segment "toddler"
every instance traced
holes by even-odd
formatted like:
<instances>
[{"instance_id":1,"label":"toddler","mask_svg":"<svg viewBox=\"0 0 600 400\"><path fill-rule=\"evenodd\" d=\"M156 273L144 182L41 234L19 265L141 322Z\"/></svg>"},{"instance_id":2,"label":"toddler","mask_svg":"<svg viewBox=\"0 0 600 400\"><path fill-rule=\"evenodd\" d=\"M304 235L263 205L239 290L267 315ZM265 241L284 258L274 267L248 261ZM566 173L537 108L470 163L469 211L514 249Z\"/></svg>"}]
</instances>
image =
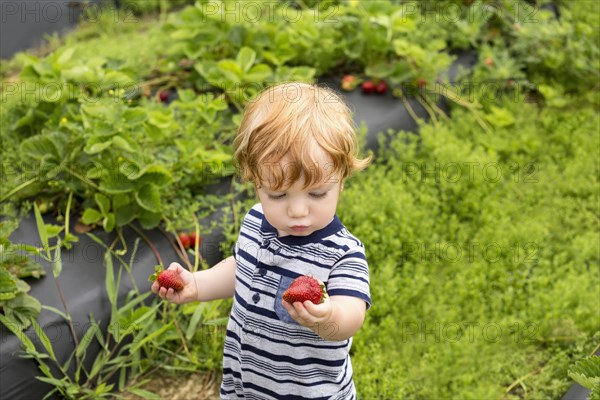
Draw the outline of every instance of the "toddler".
<instances>
[{"instance_id":1,"label":"toddler","mask_svg":"<svg viewBox=\"0 0 600 400\"><path fill-rule=\"evenodd\" d=\"M332 90L311 84L285 83L267 89L247 106L234 146L235 165L242 179L254 183L259 202L245 215L233 254L210 269L192 273L174 262L168 267L181 275L185 287L177 293L153 283L152 290L162 298L176 304L234 297L224 345L223 374L220 395L222 399L354 399L356 395L349 353L353 336L363 324L365 312L370 306L369 273L363 244L347 230L335 214L338 201L345 179L354 172L365 168L370 159L359 159L355 127L348 108ZM325 285L327 295L321 305L307 301L290 304L282 300L282 294L294 279L303 275L313 276Z\"/></svg>"}]
</instances>

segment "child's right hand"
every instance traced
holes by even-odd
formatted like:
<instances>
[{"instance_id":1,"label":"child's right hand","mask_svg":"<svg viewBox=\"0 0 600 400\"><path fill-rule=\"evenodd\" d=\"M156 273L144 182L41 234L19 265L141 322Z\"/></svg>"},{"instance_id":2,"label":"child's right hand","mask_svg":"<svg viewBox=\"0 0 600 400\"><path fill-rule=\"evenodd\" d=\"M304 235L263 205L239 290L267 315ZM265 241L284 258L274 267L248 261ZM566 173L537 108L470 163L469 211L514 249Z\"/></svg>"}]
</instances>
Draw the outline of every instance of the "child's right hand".
<instances>
[{"instance_id":1,"label":"child's right hand","mask_svg":"<svg viewBox=\"0 0 600 400\"><path fill-rule=\"evenodd\" d=\"M176 304L180 304L198 300L198 289L193 274L179 264L174 262L169 265L168 270L175 271L181 278L184 284L184 288L178 292L171 288L168 289L159 285L158 281L154 281L151 288L152 292L156 293L163 299Z\"/></svg>"}]
</instances>

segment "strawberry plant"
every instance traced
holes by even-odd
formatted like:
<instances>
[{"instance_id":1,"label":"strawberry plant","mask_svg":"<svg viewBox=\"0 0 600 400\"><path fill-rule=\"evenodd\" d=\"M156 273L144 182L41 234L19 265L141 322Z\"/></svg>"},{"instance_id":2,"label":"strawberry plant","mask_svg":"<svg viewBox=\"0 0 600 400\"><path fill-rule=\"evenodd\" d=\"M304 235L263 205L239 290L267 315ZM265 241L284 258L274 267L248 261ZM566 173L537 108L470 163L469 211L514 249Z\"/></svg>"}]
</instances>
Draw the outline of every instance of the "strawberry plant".
<instances>
[{"instance_id":1,"label":"strawberry plant","mask_svg":"<svg viewBox=\"0 0 600 400\"><path fill-rule=\"evenodd\" d=\"M40 301L28 294L30 287L23 279L31 277L39 278L45 275L43 267L31 257L40 255L38 248L31 246L21 245L12 243L8 238L17 226L16 220L5 220L0 223L0 310L6 321L14 326L16 330L22 330L28 328L41 309Z\"/></svg>"},{"instance_id":2,"label":"strawberry plant","mask_svg":"<svg viewBox=\"0 0 600 400\"><path fill-rule=\"evenodd\" d=\"M220 357L205 350L208 344L215 346L220 337L211 331L222 329L223 319L219 317L224 302L215 302L210 305L189 304L179 310L156 299L149 301L150 291L140 291L130 273L138 250L139 238L135 242L130 252L131 261L128 265L119 254L92 233L87 234L106 250L104 261L106 269L105 282L106 294L111 312L108 323L95 320L92 315L83 332L76 328L77 324L72 319L59 279L62 272L62 248L59 237L54 245L50 245L53 227L45 223L39 209L34 207L41 249L20 246L20 250L34 253L51 265L52 274L63 305L63 310L44 305L20 292L14 292L15 296L11 300L9 290L5 291L4 267L10 267L11 272L35 275L39 274L36 264L12 253L4 253L1 274L3 314L0 314L0 322L19 339L24 351L23 356L35 360L39 368L40 375L36 378L51 385L52 389L45 396L56 394L67 399L113 397L115 391L144 397L156 395L141 388L148 380L150 375L159 368L167 368L166 364L179 370L196 370L206 365L214 369ZM73 345L72 350L65 354L58 353L58 348L46 334L46 327L39 324L36 317L42 307L60 316L69 328ZM125 295L120 294L125 270L132 280L132 289ZM165 285L175 284L163 272L157 278ZM35 334L35 340L21 331L30 326ZM26 285L18 280L17 290L26 291ZM7 225L1 224L3 234L11 229ZM196 354L202 354L207 358L201 358Z\"/></svg>"}]
</instances>

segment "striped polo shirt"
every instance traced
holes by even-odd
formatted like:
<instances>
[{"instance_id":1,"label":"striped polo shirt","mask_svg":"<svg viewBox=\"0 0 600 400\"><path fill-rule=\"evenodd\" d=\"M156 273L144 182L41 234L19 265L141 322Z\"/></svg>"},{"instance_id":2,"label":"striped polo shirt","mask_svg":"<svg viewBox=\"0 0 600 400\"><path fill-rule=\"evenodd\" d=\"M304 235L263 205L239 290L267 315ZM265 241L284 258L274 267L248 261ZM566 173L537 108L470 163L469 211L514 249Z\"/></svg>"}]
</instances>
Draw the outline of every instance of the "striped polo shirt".
<instances>
[{"instance_id":1,"label":"striped polo shirt","mask_svg":"<svg viewBox=\"0 0 600 400\"><path fill-rule=\"evenodd\" d=\"M329 225L307 236L291 236L277 237L277 231L264 217L261 205L257 204L245 216L234 251L237 266L234 299L224 344L223 377L220 393L222 399L355 399L356 393L352 378L352 367L349 353L353 339L327 342L311 330L298 324L281 305L282 294L294 279L302 275L312 275L324 282L329 296L341 295L359 297L370 307L369 275L363 244L348 231L336 216ZM335 326L324 325L318 329L335 330Z\"/></svg>"}]
</instances>

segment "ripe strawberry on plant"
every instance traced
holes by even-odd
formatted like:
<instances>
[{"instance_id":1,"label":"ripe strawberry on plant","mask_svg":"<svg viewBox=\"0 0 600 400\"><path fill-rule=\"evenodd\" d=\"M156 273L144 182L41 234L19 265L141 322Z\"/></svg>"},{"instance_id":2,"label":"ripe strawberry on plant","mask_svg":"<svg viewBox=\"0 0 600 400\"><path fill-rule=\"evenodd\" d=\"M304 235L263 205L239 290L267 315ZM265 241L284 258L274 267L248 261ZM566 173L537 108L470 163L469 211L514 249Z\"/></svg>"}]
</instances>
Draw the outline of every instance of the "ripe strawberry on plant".
<instances>
[{"instance_id":1,"label":"ripe strawberry on plant","mask_svg":"<svg viewBox=\"0 0 600 400\"><path fill-rule=\"evenodd\" d=\"M189 236L190 240L190 246L193 247L194 247L196 242L196 238L198 237L198 246L200 246L202 242L202 236L200 235L197 236L195 232L191 232Z\"/></svg>"},{"instance_id":2,"label":"ripe strawberry on plant","mask_svg":"<svg viewBox=\"0 0 600 400\"><path fill-rule=\"evenodd\" d=\"M179 291L184 288L184 284L182 279L175 271L169 270L163 270L161 266L157 265L155 268L155 273L150 276L149 279L150 282L158 281L159 285L168 289L172 287L175 291Z\"/></svg>"},{"instance_id":3,"label":"ripe strawberry on plant","mask_svg":"<svg viewBox=\"0 0 600 400\"><path fill-rule=\"evenodd\" d=\"M182 245L185 249L188 249L192 244L193 243L189 234L185 233L181 233L178 237Z\"/></svg>"},{"instance_id":4,"label":"ripe strawberry on plant","mask_svg":"<svg viewBox=\"0 0 600 400\"><path fill-rule=\"evenodd\" d=\"M168 92L163 90L158 93L158 97L161 102L166 102L168 100L169 94Z\"/></svg>"},{"instance_id":5,"label":"ripe strawberry on plant","mask_svg":"<svg viewBox=\"0 0 600 400\"><path fill-rule=\"evenodd\" d=\"M383 94L387 92L388 88L388 87L387 83L383 80L380 80L375 87L375 92L379 94Z\"/></svg>"},{"instance_id":6,"label":"ripe strawberry on plant","mask_svg":"<svg viewBox=\"0 0 600 400\"><path fill-rule=\"evenodd\" d=\"M319 281L313 277L304 275L297 278L293 281L283 294L283 299L287 302L291 304L297 301L303 302L308 300L315 304L323 303L326 294L324 285L319 283Z\"/></svg>"},{"instance_id":7,"label":"ripe strawberry on plant","mask_svg":"<svg viewBox=\"0 0 600 400\"><path fill-rule=\"evenodd\" d=\"M373 81L372 80L368 80L362 83L362 90L364 94L370 94L375 92L375 85Z\"/></svg>"}]
</instances>

